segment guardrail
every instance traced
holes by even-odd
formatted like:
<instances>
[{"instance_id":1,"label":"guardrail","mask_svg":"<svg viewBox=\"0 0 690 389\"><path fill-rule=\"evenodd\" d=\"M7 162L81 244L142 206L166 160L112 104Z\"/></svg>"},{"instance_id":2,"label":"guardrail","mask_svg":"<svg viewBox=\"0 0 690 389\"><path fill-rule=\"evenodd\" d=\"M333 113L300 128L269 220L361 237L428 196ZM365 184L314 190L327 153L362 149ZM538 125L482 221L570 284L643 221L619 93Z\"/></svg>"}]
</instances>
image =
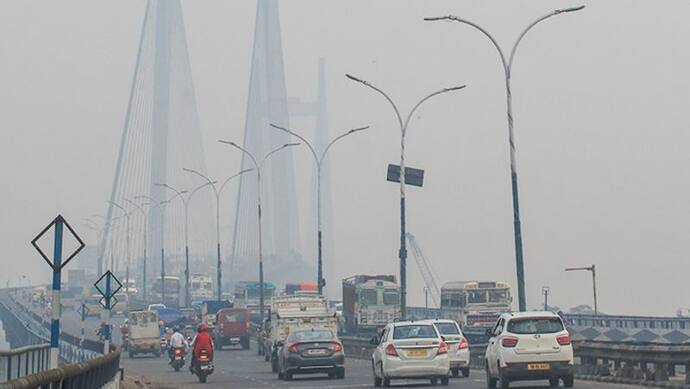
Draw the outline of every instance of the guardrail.
<instances>
[{"instance_id":1,"label":"guardrail","mask_svg":"<svg viewBox=\"0 0 690 389\"><path fill-rule=\"evenodd\" d=\"M47 369L49 364L50 348L49 344L27 346L6 351L0 350L0 383L8 381L42 371Z\"/></svg>"},{"instance_id":2,"label":"guardrail","mask_svg":"<svg viewBox=\"0 0 690 389\"><path fill-rule=\"evenodd\" d=\"M119 365L120 357L120 349L116 348L106 355L102 355L82 363L65 365L59 368L47 370L10 381L0 385L0 389L20 389L49 388L100 388L113 381L119 379L120 371Z\"/></svg>"}]
</instances>

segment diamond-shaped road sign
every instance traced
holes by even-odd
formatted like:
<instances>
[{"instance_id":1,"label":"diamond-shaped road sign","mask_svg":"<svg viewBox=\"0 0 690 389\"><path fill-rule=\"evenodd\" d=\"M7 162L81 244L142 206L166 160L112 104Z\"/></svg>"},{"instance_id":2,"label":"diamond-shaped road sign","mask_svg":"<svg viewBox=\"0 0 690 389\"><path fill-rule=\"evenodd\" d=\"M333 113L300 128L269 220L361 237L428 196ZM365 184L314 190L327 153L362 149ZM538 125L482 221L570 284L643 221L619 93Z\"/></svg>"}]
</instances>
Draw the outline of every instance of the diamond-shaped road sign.
<instances>
[{"instance_id":1,"label":"diamond-shaped road sign","mask_svg":"<svg viewBox=\"0 0 690 389\"><path fill-rule=\"evenodd\" d=\"M110 270L108 270L93 284L103 297L110 298L112 297L121 289L122 285L120 282Z\"/></svg>"},{"instance_id":2,"label":"diamond-shaped road sign","mask_svg":"<svg viewBox=\"0 0 690 389\"><path fill-rule=\"evenodd\" d=\"M59 271L85 247L84 243L74 230L60 214L55 219L40 232L31 242L31 243L43 258L51 267L55 271ZM58 269L54 263L54 257L52 260L42 251L37 242L43 237L45 233L49 231L53 227L58 228L62 231L62 225L66 226L73 236L78 241L79 245L67 258L60 261ZM62 242L55 242L56 246L59 243L61 247Z\"/></svg>"},{"instance_id":3,"label":"diamond-shaped road sign","mask_svg":"<svg viewBox=\"0 0 690 389\"><path fill-rule=\"evenodd\" d=\"M77 310L78 314L83 317L86 316L88 316L90 314L90 310L87 305L81 304Z\"/></svg>"},{"instance_id":4,"label":"diamond-shaped road sign","mask_svg":"<svg viewBox=\"0 0 690 389\"><path fill-rule=\"evenodd\" d=\"M110 298L110 302L109 307L104 296L99 301L100 305L104 308L109 310L115 307L117 304L119 300L114 296Z\"/></svg>"}]
</instances>

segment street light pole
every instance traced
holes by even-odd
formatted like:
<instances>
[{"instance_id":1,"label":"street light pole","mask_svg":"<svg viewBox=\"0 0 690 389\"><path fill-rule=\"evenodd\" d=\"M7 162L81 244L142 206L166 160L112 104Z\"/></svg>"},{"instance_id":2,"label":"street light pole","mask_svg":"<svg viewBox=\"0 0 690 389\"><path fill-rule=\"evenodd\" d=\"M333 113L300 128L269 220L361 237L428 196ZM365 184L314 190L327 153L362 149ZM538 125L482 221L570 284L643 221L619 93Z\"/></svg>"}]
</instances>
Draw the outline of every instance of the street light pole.
<instances>
[{"instance_id":1,"label":"street light pole","mask_svg":"<svg viewBox=\"0 0 690 389\"><path fill-rule=\"evenodd\" d=\"M407 256L406 243L406 210L405 201L406 197L405 192L405 138L409 122L414 113L424 102L433 97L448 92L463 89L465 85L441 89L428 95L420 100L410 111L404 121L396 105L390 97L380 89L368 82L348 74L345 74L347 78L360 83L374 90L382 95L390 104L394 111L400 127L401 136L400 145L400 247L399 251L400 267L400 285L401 289L400 298L400 310L402 319L406 319L406 260Z\"/></svg>"},{"instance_id":2,"label":"street light pole","mask_svg":"<svg viewBox=\"0 0 690 389\"><path fill-rule=\"evenodd\" d=\"M511 184L513 209L514 231L516 262L516 268L518 287L518 295L519 311L526 311L526 303L524 273L523 245L522 241L519 203L517 169L516 166L516 150L514 141L512 103L511 80L511 71L515 53L520 42L530 29L540 22L559 14L572 12L581 10L585 6L580 6L571 8L556 10L545 15L539 18L527 26L518 37L513 46L510 53L509 59L507 60L501 47L495 39L487 30L472 22L453 15L438 17L425 18L424 20L429 21L449 20L455 21L469 25L480 31L490 40L497 50L501 60L505 78L508 131L510 158Z\"/></svg>"},{"instance_id":3,"label":"street light pole","mask_svg":"<svg viewBox=\"0 0 690 389\"><path fill-rule=\"evenodd\" d=\"M324 279L323 274L322 242L321 197L321 188L322 166L327 153L332 145L339 140L354 133L368 129L370 126L355 128L348 131L333 139L325 148L319 156L313 146L302 136L289 129L272 124L269 124L275 128L281 130L298 138L304 142L312 153L317 169L317 247L317 253L318 257L317 264L317 282L319 294L323 294Z\"/></svg>"},{"instance_id":4,"label":"street light pole","mask_svg":"<svg viewBox=\"0 0 690 389\"><path fill-rule=\"evenodd\" d=\"M161 282L161 304L165 304L165 248L164 250L165 242L165 238L161 242L161 274L160 278ZM149 196L144 195L135 196L135 199L145 199L149 201L149 206L153 205L157 207L161 215L161 220L165 220L164 216L165 212L165 208L164 206L168 201L159 202ZM166 225L162 224L160 228L164 231ZM148 285L143 285L145 289Z\"/></svg>"},{"instance_id":5,"label":"street light pole","mask_svg":"<svg viewBox=\"0 0 690 389\"><path fill-rule=\"evenodd\" d=\"M143 268L142 281L141 285L143 289L143 295L144 305L148 306L147 281L147 253L148 231L148 220L147 215L145 211L142 206L131 200L125 198L125 201L129 203L142 213L143 221Z\"/></svg>"},{"instance_id":6,"label":"street light pole","mask_svg":"<svg viewBox=\"0 0 690 389\"><path fill-rule=\"evenodd\" d=\"M593 286L593 290L594 308L595 316L598 316L597 292L596 285L596 268L594 264L593 264L589 267L566 268L565 271L590 271L592 275Z\"/></svg>"},{"instance_id":7,"label":"street light pole","mask_svg":"<svg viewBox=\"0 0 690 389\"><path fill-rule=\"evenodd\" d=\"M206 183L192 190L185 199L183 195L188 192L187 190L179 191L168 184L162 183L164 184L156 184L157 186L161 186L176 192L176 197L180 197L183 203L185 224L184 230L185 250L185 306L189 307L191 303L190 284L189 257L189 244L188 240L189 234L188 235L189 219L188 215L189 205L193 195L199 190L211 184L210 183Z\"/></svg>"},{"instance_id":8,"label":"street light pole","mask_svg":"<svg viewBox=\"0 0 690 389\"><path fill-rule=\"evenodd\" d=\"M217 299L221 301L222 293L222 282L221 259L220 229L220 197L225 186L230 180L242 174L252 170L253 169L247 169L240 171L240 172L229 177L221 184L220 188L215 187L216 181L213 181L207 176L194 169L183 168L183 170L197 175L206 180L213 190L216 198L216 217L217 259Z\"/></svg>"},{"instance_id":9,"label":"street light pole","mask_svg":"<svg viewBox=\"0 0 690 389\"><path fill-rule=\"evenodd\" d=\"M287 143L267 153L259 163L254 155L244 148L233 142L222 140L218 141L236 148L248 156L254 165L257 173L257 192L258 238L259 275L260 291L260 322L263 322L264 314L264 279L263 264L262 241L262 230L261 193L261 170L266 160L273 154L281 150L291 146L296 146L300 143Z\"/></svg>"},{"instance_id":10,"label":"street light pole","mask_svg":"<svg viewBox=\"0 0 690 389\"><path fill-rule=\"evenodd\" d=\"M126 222L126 247L127 257L126 268L126 272L125 279L126 277L125 288L125 293L129 296L129 270L131 262L130 237L130 214L124 207L113 201L108 202L121 210L124 214Z\"/></svg>"},{"instance_id":11,"label":"street light pole","mask_svg":"<svg viewBox=\"0 0 690 389\"><path fill-rule=\"evenodd\" d=\"M548 286L543 286L542 289L542 293L544 297L544 311L548 311L548 298L550 291L550 287Z\"/></svg>"}]
</instances>

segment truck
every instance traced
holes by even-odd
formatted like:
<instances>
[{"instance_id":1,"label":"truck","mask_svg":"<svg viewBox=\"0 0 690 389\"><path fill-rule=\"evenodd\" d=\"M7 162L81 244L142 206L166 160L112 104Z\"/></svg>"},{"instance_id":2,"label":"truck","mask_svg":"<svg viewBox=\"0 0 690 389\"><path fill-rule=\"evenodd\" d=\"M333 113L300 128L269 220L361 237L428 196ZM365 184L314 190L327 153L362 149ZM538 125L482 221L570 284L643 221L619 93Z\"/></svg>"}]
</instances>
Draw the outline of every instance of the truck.
<instances>
[{"instance_id":1,"label":"truck","mask_svg":"<svg viewBox=\"0 0 690 389\"><path fill-rule=\"evenodd\" d=\"M215 346L220 350L225 345L240 345L245 350L249 349L250 345L249 333L251 327L249 310L245 308L223 308L218 311L216 315L216 327L213 332Z\"/></svg>"},{"instance_id":2,"label":"truck","mask_svg":"<svg viewBox=\"0 0 690 389\"><path fill-rule=\"evenodd\" d=\"M158 312L154 310L148 311L131 311L128 316L129 320L129 329L128 352L129 358L133 358L138 354L144 354L149 353L153 354L157 357L161 356L159 321Z\"/></svg>"},{"instance_id":3,"label":"truck","mask_svg":"<svg viewBox=\"0 0 690 389\"><path fill-rule=\"evenodd\" d=\"M214 296L214 290L213 277L198 273L192 275L190 283L190 293L192 301L199 301L212 299Z\"/></svg>"},{"instance_id":4,"label":"truck","mask_svg":"<svg viewBox=\"0 0 690 389\"><path fill-rule=\"evenodd\" d=\"M217 319L216 315L218 311L224 308L233 308L233 303L227 300L204 300L200 306L200 314L201 322L205 322L209 327L209 329L215 328Z\"/></svg>"},{"instance_id":5,"label":"truck","mask_svg":"<svg viewBox=\"0 0 690 389\"><path fill-rule=\"evenodd\" d=\"M275 296L271 301L270 323L268 331L263 337L263 352L265 361L271 361L272 371L277 372L277 355L278 349L292 331L299 328L309 328L330 329L333 334L337 334L337 321L335 311L329 308L327 299L319 295L302 294Z\"/></svg>"},{"instance_id":6,"label":"truck","mask_svg":"<svg viewBox=\"0 0 690 389\"><path fill-rule=\"evenodd\" d=\"M478 327L487 328L493 326L500 314L512 311L512 298L509 284L501 281L452 281L444 284L441 288L441 302L440 307L446 318L454 319L468 327Z\"/></svg>"},{"instance_id":7,"label":"truck","mask_svg":"<svg viewBox=\"0 0 690 389\"><path fill-rule=\"evenodd\" d=\"M343 309L342 320L340 327L343 332L350 334L372 334L387 324L400 318L400 288L394 275L355 275L342 280Z\"/></svg>"},{"instance_id":8,"label":"truck","mask_svg":"<svg viewBox=\"0 0 690 389\"><path fill-rule=\"evenodd\" d=\"M301 282L297 283L286 283L285 288L284 294L291 295L301 293L318 293L318 284L311 282Z\"/></svg>"},{"instance_id":9,"label":"truck","mask_svg":"<svg viewBox=\"0 0 690 389\"><path fill-rule=\"evenodd\" d=\"M160 302L168 307L172 307L174 308L179 307L181 285L179 277L173 276L165 276L165 279L157 278L153 281L152 292L148 300L153 301Z\"/></svg>"}]
</instances>

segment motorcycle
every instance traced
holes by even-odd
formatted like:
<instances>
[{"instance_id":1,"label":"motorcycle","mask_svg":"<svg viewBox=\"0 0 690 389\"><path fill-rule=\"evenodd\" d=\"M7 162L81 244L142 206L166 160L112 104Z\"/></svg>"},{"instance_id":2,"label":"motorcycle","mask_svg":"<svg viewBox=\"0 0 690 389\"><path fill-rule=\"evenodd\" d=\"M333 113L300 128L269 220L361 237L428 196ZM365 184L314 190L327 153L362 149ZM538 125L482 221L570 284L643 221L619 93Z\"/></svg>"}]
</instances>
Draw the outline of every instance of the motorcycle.
<instances>
[{"instance_id":1,"label":"motorcycle","mask_svg":"<svg viewBox=\"0 0 690 389\"><path fill-rule=\"evenodd\" d=\"M185 356L184 348L180 347L176 347L171 355L171 359L170 363L176 372L180 371L180 369L184 366L185 362L184 356Z\"/></svg>"},{"instance_id":2,"label":"motorcycle","mask_svg":"<svg viewBox=\"0 0 690 389\"><path fill-rule=\"evenodd\" d=\"M211 359L207 350L201 350L199 357L193 364L192 374L197 375L200 383L206 383L207 377L213 373L214 367Z\"/></svg>"}]
</instances>

